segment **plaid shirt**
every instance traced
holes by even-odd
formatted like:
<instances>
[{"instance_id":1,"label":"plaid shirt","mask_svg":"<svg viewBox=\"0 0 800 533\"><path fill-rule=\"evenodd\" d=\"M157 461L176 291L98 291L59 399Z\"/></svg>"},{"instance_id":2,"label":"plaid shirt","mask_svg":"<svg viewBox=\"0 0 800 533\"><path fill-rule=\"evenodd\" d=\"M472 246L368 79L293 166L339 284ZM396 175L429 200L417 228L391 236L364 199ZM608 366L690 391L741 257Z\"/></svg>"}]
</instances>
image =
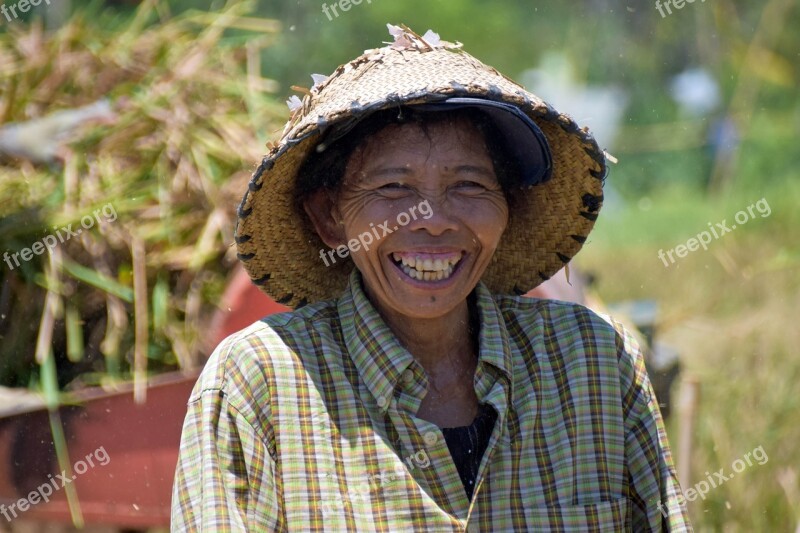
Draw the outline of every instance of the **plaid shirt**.
<instances>
[{"instance_id":1,"label":"plaid shirt","mask_svg":"<svg viewBox=\"0 0 800 533\"><path fill-rule=\"evenodd\" d=\"M267 317L223 341L211 356L189 399L173 493L172 522L173 531L421 531L691 531L685 508L679 502L679 488L659 410L637 345L618 323L607 322L581 305L491 294L482 283L475 288L480 319L479 360L473 384L481 403L490 403L499 415L482 461L472 500L468 499L439 427L415 416L428 387L425 371L395 337L365 295L356 270L341 299L316 303L292 312Z\"/></svg>"}]
</instances>

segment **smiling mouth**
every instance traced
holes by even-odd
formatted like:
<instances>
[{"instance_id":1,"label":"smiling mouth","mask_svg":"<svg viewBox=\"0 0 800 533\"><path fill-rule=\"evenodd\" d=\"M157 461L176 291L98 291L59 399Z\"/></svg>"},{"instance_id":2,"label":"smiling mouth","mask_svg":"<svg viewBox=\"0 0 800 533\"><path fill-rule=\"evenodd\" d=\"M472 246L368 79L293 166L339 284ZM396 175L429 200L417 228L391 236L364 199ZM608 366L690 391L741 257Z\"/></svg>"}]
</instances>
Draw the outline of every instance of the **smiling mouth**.
<instances>
[{"instance_id":1,"label":"smiling mouth","mask_svg":"<svg viewBox=\"0 0 800 533\"><path fill-rule=\"evenodd\" d=\"M392 255L393 262L410 278L422 281L438 281L447 279L451 276L463 257L463 253L443 254L424 254L402 253L394 252Z\"/></svg>"}]
</instances>

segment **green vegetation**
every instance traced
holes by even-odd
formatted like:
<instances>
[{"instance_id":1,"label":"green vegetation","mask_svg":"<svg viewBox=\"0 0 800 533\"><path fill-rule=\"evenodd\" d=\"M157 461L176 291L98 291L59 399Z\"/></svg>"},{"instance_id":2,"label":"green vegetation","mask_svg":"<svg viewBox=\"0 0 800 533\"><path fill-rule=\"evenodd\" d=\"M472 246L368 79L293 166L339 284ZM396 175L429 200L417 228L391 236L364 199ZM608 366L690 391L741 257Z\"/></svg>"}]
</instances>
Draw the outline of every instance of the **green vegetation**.
<instances>
[{"instance_id":1,"label":"green vegetation","mask_svg":"<svg viewBox=\"0 0 800 533\"><path fill-rule=\"evenodd\" d=\"M800 337L796 316L800 295L800 220L796 206L800 193L797 181L767 187L755 195L749 190L735 190L723 199L709 200L686 188L676 188L651 195L652 207L645 211L635 204L601 219L589 245L581 255L579 265L597 275L599 294L607 301L637 298L656 298L660 307L658 337L680 351L683 379L697 379L701 391L693 438L691 479L681 479L684 490L722 468L730 475L732 462L760 445L770 459L763 465L755 464L719 487L711 490L704 501L698 499L688 505L697 531L792 531L800 513L797 478L800 452L794 444L800 437L800 360L797 349ZM659 249L669 249L707 229L709 224L727 220L729 228L734 214L764 197L773 211L768 217L758 216L709 244L707 252L700 248L666 268L657 255ZM680 432L680 405L675 406L668 430L674 448Z\"/></svg>"}]
</instances>

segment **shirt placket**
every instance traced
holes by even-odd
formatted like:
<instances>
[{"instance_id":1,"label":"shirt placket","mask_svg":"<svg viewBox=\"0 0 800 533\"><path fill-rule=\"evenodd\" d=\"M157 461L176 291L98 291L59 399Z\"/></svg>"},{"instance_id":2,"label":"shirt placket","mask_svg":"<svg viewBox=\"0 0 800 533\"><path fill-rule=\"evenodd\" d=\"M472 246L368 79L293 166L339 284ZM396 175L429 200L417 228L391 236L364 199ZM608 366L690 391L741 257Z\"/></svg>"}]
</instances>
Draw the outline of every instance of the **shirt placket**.
<instances>
[{"instance_id":1,"label":"shirt placket","mask_svg":"<svg viewBox=\"0 0 800 533\"><path fill-rule=\"evenodd\" d=\"M429 489L429 493L443 510L461 519L466 519L469 508L469 504L457 469L453 461L441 430L434 424L415 416L427 389L427 379L421 367L415 361L402 374L398 384L398 390L388 412L400 440L397 452L408 466L407 458L424 451L430 463L424 472L417 463L410 473L421 487Z\"/></svg>"},{"instance_id":2,"label":"shirt placket","mask_svg":"<svg viewBox=\"0 0 800 533\"><path fill-rule=\"evenodd\" d=\"M472 498L467 515L468 531L476 530L473 514L491 463L496 452L505 440L513 440L514 429L510 423L510 385L504 376L497 377L491 376L489 372L482 372L482 376L478 380L477 389L489 390L480 401L491 405L497 411L497 416L488 445L484 453L479 467ZM504 432L509 432L509 439L503 439Z\"/></svg>"}]
</instances>

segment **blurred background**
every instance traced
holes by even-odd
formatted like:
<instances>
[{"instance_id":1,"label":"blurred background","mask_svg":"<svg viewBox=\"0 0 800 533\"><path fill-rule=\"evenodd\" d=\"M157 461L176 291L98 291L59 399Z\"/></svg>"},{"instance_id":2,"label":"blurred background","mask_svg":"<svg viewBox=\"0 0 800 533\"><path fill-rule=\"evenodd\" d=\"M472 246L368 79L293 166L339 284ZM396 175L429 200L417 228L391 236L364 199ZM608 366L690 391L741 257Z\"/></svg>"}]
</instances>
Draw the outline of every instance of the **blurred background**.
<instances>
[{"instance_id":1,"label":"blurred background","mask_svg":"<svg viewBox=\"0 0 800 533\"><path fill-rule=\"evenodd\" d=\"M6 0L0 12L0 255L0 355L0 503L11 504L100 446L108 448L109 464L91 468L53 498L0 523L0 531L66 531L84 525L91 530L163 530L168 522L169 490L185 401L197 372L221 337L248 322L236 312L250 295L238 276L232 235L236 207L267 142L276 141L289 114L285 101L312 86L311 73L330 74L338 65L390 39L385 23L405 23L421 34L430 28L520 83L591 129L613 159L601 217L586 246L570 266L585 282L584 301L622 316L640 328L654 377L671 375L659 395L684 492L760 447L768 460L753 463L687 505L697 531L800 531L800 209L800 33L800 5L794 0L702 0L676 7L672 2L412 0L313 1L43 1ZM724 224L730 230L698 248L689 241ZM47 235L59 236L59 245L47 249Z\"/></svg>"}]
</instances>

